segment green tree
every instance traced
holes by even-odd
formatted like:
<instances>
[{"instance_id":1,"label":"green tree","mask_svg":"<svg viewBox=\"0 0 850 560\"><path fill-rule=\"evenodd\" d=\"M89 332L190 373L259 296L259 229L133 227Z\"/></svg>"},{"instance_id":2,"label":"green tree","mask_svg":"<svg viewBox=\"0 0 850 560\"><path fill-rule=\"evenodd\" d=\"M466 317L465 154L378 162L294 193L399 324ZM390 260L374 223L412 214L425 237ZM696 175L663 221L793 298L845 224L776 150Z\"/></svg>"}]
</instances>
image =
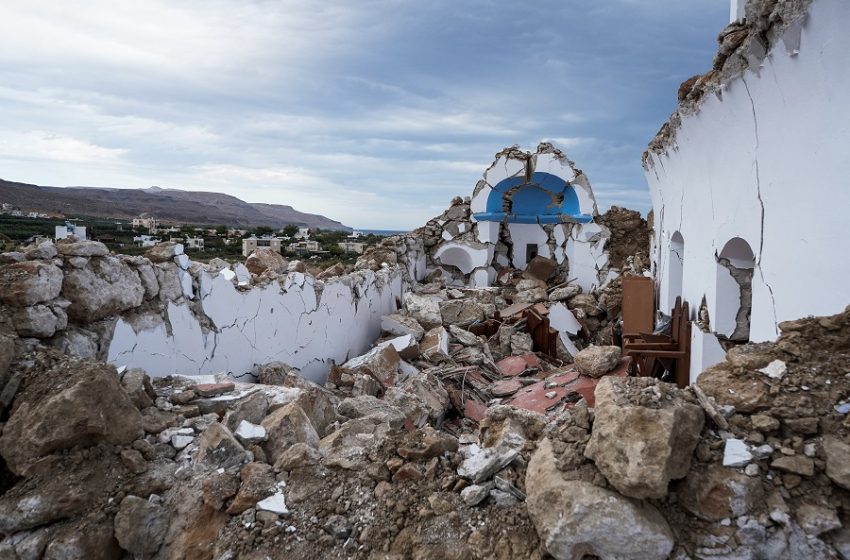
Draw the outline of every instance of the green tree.
<instances>
[{"instance_id":1,"label":"green tree","mask_svg":"<svg viewBox=\"0 0 850 560\"><path fill-rule=\"evenodd\" d=\"M289 237L294 237L298 233L299 227L294 224L288 224L282 228L282 235Z\"/></svg>"},{"instance_id":2,"label":"green tree","mask_svg":"<svg viewBox=\"0 0 850 560\"><path fill-rule=\"evenodd\" d=\"M274 232L273 228L266 226L257 226L254 230L255 235L260 236L272 234Z\"/></svg>"}]
</instances>

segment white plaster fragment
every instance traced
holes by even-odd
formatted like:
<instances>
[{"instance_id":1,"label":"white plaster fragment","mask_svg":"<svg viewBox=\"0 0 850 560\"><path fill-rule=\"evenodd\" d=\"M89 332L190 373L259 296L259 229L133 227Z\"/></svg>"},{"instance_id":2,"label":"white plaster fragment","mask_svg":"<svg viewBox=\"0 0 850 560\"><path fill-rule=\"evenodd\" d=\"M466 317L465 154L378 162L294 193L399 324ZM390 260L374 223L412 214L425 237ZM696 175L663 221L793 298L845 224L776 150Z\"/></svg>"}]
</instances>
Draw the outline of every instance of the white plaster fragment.
<instances>
[{"instance_id":1,"label":"white plaster fragment","mask_svg":"<svg viewBox=\"0 0 850 560\"><path fill-rule=\"evenodd\" d=\"M777 359L772 361L765 367L757 370L762 373L773 379L781 379L785 374L787 370L787 366L785 362Z\"/></svg>"},{"instance_id":2,"label":"white plaster fragment","mask_svg":"<svg viewBox=\"0 0 850 560\"><path fill-rule=\"evenodd\" d=\"M178 254L174 257L174 261L182 270L188 270L191 264L191 262L188 256L184 254Z\"/></svg>"},{"instance_id":3,"label":"white plaster fragment","mask_svg":"<svg viewBox=\"0 0 850 560\"><path fill-rule=\"evenodd\" d=\"M249 444L259 443L266 440L267 436L266 430L263 426L254 424L246 420L242 420L233 435L244 444L248 445Z\"/></svg>"},{"instance_id":4,"label":"white plaster fragment","mask_svg":"<svg viewBox=\"0 0 850 560\"><path fill-rule=\"evenodd\" d=\"M561 303L557 303L550 308L549 318L551 327L558 331L567 333L574 336L580 331L582 327L571 311L567 307Z\"/></svg>"},{"instance_id":5,"label":"white plaster fragment","mask_svg":"<svg viewBox=\"0 0 850 560\"><path fill-rule=\"evenodd\" d=\"M754 458L748 445L741 439L730 438L726 440L724 449L723 466L734 467L742 467L748 464Z\"/></svg>"},{"instance_id":6,"label":"white plaster fragment","mask_svg":"<svg viewBox=\"0 0 850 560\"><path fill-rule=\"evenodd\" d=\"M258 511L268 511L282 516L286 516L290 513L286 505L284 493L278 492L258 502L256 506Z\"/></svg>"}]
</instances>

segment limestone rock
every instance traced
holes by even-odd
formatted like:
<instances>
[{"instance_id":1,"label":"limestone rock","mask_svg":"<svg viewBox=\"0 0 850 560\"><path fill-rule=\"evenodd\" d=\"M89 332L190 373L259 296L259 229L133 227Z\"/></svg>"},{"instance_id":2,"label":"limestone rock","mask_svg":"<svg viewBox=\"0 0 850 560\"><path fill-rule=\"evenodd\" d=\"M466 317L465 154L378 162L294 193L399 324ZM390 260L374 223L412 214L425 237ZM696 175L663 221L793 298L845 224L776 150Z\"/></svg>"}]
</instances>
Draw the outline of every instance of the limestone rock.
<instances>
[{"instance_id":1,"label":"limestone rock","mask_svg":"<svg viewBox=\"0 0 850 560\"><path fill-rule=\"evenodd\" d=\"M703 520L716 522L726 518L733 518L746 515L765 498L761 478L751 477L735 470L717 465L713 465L706 469L693 470L689 473L677 495L680 503L684 508Z\"/></svg>"},{"instance_id":2,"label":"limestone rock","mask_svg":"<svg viewBox=\"0 0 850 560\"><path fill-rule=\"evenodd\" d=\"M19 336L45 338L53 336L56 332L66 329L68 320L67 315L61 307L54 305L50 306L38 304L36 305L19 308L12 314L12 321Z\"/></svg>"},{"instance_id":3,"label":"limestone rock","mask_svg":"<svg viewBox=\"0 0 850 560\"><path fill-rule=\"evenodd\" d=\"M769 386L764 382L765 376L748 372L741 373L733 370L727 362L723 362L711 367L702 372L697 379L697 383L707 396L713 397L718 405L733 405L737 411L746 412L753 412L766 406L770 399L768 392Z\"/></svg>"},{"instance_id":4,"label":"limestone rock","mask_svg":"<svg viewBox=\"0 0 850 560\"><path fill-rule=\"evenodd\" d=\"M621 349L616 346L590 346L577 353L575 357L575 363L581 373L588 376L597 378L604 375L613 369L618 365L621 358Z\"/></svg>"},{"instance_id":5,"label":"limestone rock","mask_svg":"<svg viewBox=\"0 0 850 560\"><path fill-rule=\"evenodd\" d=\"M113 527L111 523L104 522L98 523L87 523L82 521L63 525L56 532L52 534L41 560L121 560L123 555L113 534Z\"/></svg>"},{"instance_id":6,"label":"limestone rock","mask_svg":"<svg viewBox=\"0 0 850 560\"><path fill-rule=\"evenodd\" d=\"M109 249L101 242L85 240L77 241L60 241L56 247L59 253L65 256L90 257L101 257L109 254Z\"/></svg>"},{"instance_id":7,"label":"limestone rock","mask_svg":"<svg viewBox=\"0 0 850 560\"><path fill-rule=\"evenodd\" d=\"M183 248L182 244L171 242L162 242L149 249L144 255L153 263L164 263L172 261L174 257L180 254L183 254Z\"/></svg>"},{"instance_id":8,"label":"limestone rock","mask_svg":"<svg viewBox=\"0 0 850 560\"><path fill-rule=\"evenodd\" d=\"M549 301L559 301L568 300L573 297L581 293L581 287L577 285L569 285L564 287L553 290L549 295Z\"/></svg>"},{"instance_id":9,"label":"limestone rock","mask_svg":"<svg viewBox=\"0 0 850 560\"><path fill-rule=\"evenodd\" d=\"M114 525L115 535L122 549L138 557L150 556L158 551L167 533L169 522L167 511L162 505L131 495L125 497L121 502L118 512L115 517Z\"/></svg>"},{"instance_id":10,"label":"limestone rock","mask_svg":"<svg viewBox=\"0 0 850 560\"><path fill-rule=\"evenodd\" d=\"M825 436L823 439L823 447L826 463L826 476L836 484L846 489L850 490L850 444L845 443L835 436Z\"/></svg>"},{"instance_id":11,"label":"limestone rock","mask_svg":"<svg viewBox=\"0 0 850 560\"><path fill-rule=\"evenodd\" d=\"M656 559L661 560L667 558L674 545L673 535L666 521L656 509L647 503L637 502L582 480L567 481L557 467L551 441L544 438L530 460L526 476L527 503L529 515L547 551L558 560L571 560L591 555L607 560L627 558Z\"/></svg>"},{"instance_id":12,"label":"limestone rock","mask_svg":"<svg viewBox=\"0 0 850 560\"><path fill-rule=\"evenodd\" d=\"M393 345L377 346L365 354L354 358L344 363L342 367L356 373L370 373L374 375L383 382L391 380L397 375L400 356Z\"/></svg>"},{"instance_id":13,"label":"limestone rock","mask_svg":"<svg viewBox=\"0 0 850 560\"><path fill-rule=\"evenodd\" d=\"M439 303L439 308L442 322L447 325L468 325L482 321L485 317L485 313L480 303L473 299L465 298L445 301Z\"/></svg>"},{"instance_id":14,"label":"limestone rock","mask_svg":"<svg viewBox=\"0 0 850 560\"><path fill-rule=\"evenodd\" d=\"M286 379L291 375L297 375L298 369L291 366L283 362L277 361L262 365L257 372L257 382L262 384L273 385L284 385Z\"/></svg>"},{"instance_id":15,"label":"limestone rock","mask_svg":"<svg viewBox=\"0 0 850 560\"><path fill-rule=\"evenodd\" d=\"M792 456L783 456L776 459L770 464L771 468L786 472L803 476L812 476L814 473L814 464L811 458L799 455Z\"/></svg>"},{"instance_id":16,"label":"limestone rock","mask_svg":"<svg viewBox=\"0 0 850 560\"><path fill-rule=\"evenodd\" d=\"M121 383L127 393L135 406L140 410L152 406L157 397L149 378L145 371L139 368L131 368L124 373L121 379Z\"/></svg>"},{"instance_id":17,"label":"limestone rock","mask_svg":"<svg viewBox=\"0 0 850 560\"><path fill-rule=\"evenodd\" d=\"M410 292L406 292L403 297L404 305L409 315L419 322L424 329L431 329L442 325L442 316L440 310L440 302L442 298L438 296L421 295Z\"/></svg>"},{"instance_id":18,"label":"limestone rock","mask_svg":"<svg viewBox=\"0 0 850 560\"><path fill-rule=\"evenodd\" d=\"M270 465L258 462L252 462L243 466L240 475L242 481L241 488L226 512L232 515L237 515L254 506L260 501L273 493L275 482L274 471Z\"/></svg>"},{"instance_id":19,"label":"limestone rock","mask_svg":"<svg viewBox=\"0 0 850 560\"><path fill-rule=\"evenodd\" d=\"M533 278L544 282L548 280L558 271L558 263L553 259L537 255L528 262L525 273Z\"/></svg>"},{"instance_id":20,"label":"limestone rock","mask_svg":"<svg viewBox=\"0 0 850 560\"><path fill-rule=\"evenodd\" d=\"M596 407L591 438L585 450L585 456L593 460L600 471L617 490L626 496L640 499L665 497L669 480L683 478L688 472L694 450L704 423L704 414L701 407L686 400L681 390L672 385L658 382L651 378L620 378L606 377L601 380L595 389ZM641 397L647 393L653 395L645 402Z\"/></svg>"},{"instance_id":21,"label":"limestone rock","mask_svg":"<svg viewBox=\"0 0 850 560\"><path fill-rule=\"evenodd\" d=\"M415 338L417 342L421 340L425 333L425 329L412 317L400 314L393 314L381 317L381 328L383 331L396 336L411 335Z\"/></svg>"},{"instance_id":22,"label":"limestone rock","mask_svg":"<svg viewBox=\"0 0 850 560\"><path fill-rule=\"evenodd\" d=\"M339 413L346 417L354 419L367 417L378 418L377 423L387 423L399 428L404 422L404 416L398 407L385 400L368 395L362 395L360 396L347 398L341 401L338 408Z\"/></svg>"},{"instance_id":23,"label":"limestone rock","mask_svg":"<svg viewBox=\"0 0 850 560\"><path fill-rule=\"evenodd\" d=\"M138 274L132 268L117 257L108 256L91 258L83 268L67 268L62 288L62 295L72 302L67 311L70 317L80 322L91 322L114 315L131 308L140 306L144 299L145 292Z\"/></svg>"},{"instance_id":24,"label":"limestone rock","mask_svg":"<svg viewBox=\"0 0 850 560\"><path fill-rule=\"evenodd\" d=\"M444 327L438 326L426 332L420 343L420 351L422 355L431 358L441 355L448 358L449 350L448 344L449 342L449 337L448 333Z\"/></svg>"},{"instance_id":25,"label":"limestone rock","mask_svg":"<svg viewBox=\"0 0 850 560\"><path fill-rule=\"evenodd\" d=\"M271 463L276 462L286 450L290 446L296 443L305 443L313 447L319 447L319 437L311 421L302 408L296 403L291 403L274 411L263 420L261 424L267 431L267 440L263 447Z\"/></svg>"},{"instance_id":26,"label":"limestone rock","mask_svg":"<svg viewBox=\"0 0 850 560\"><path fill-rule=\"evenodd\" d=\"M23 474L31 463L43 456L78 445L94 445L101 442L116 444L130 444L142 432L142 417L121 386L114 367L105 363L63 357L43 370L36 369L27 372L27 386L16 398L14 407L0 439L0 452L14 473Z\"/></svg>"},{"instance_id":27,"label":"limestone rock","mask_svg":"<svg viewBox=\"0 0 850 560\"><path fill-rule=\"evenodd\" d=\"M225 426L218 422L212 422L201 435L198 441L198 451L195 459L196 463L211 469L226 468L232 468L242 465L248 458L246 451Z\"/></svg>"},{"instance_id":28,"label":"limestone rock","mask_svg":"<svg viewBox=\"0 0 850 560\"><path fill-rule=\"evenodd\" d=\"M245 264L246 268L253 274L261 274L267 270L278 271L285 271L288 265L286 259L279 253L267 247L262 247L253 251L251 255L246 259Z\"/></svg>"},{"instance_id":29,"label":"limestone rock","mask_svg":"<svg viewBox=\"0 0 850 560\"><path fill-rule=\"evenodd\" d=\"M31 247L25 251L26 260L50 260L57 256L58 252L56 247L52 241L46 241Z\"/></svg>"},{"instance_id":30,"label":"limestone rock","mask_svg":"<svg viewBox=\"0 0 850 560\"><path fill-rule=\"evenodd\" d=\"M259 443L266 440L267 436L265 428L259 425L243 420L239 424L234 432L235 437L244 445Z\"/></svg>"},{"instance_id":31,"label":"limestone rock","mask_svg":"<svg viewBox=\"0 0 850 560\"><path fill-rule=\"evenodd\" d=\"M600 306L595 296L591 294L587 294L579 293L568 300L568 308L571 310L579 310L589 317L600 317L605 311Z\"/></svg>"},{"instance_id":32,"label":"limestone rock","mask_svg":"<svg viewBox=\"0 0 850 560\"><path fill-rule=\"evenodd\" d=\"M63 276L62 270L53 264L40 261L28 261L0 266L0 301L13 306L27 306L52 300L58 297L62 288Z\"/></svg>"}]
</instances>

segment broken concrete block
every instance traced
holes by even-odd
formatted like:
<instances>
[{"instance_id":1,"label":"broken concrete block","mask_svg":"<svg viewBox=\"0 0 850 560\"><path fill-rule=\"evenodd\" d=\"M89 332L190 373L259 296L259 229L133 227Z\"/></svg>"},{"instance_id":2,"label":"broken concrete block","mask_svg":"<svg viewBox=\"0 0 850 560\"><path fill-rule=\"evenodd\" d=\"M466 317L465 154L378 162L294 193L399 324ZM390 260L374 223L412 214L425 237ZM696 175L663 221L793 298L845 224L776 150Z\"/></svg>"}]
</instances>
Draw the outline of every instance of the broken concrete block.
<instances>
[{"instance_id":1,"label":"broken concrete block","mask_svg":"<svg viewBox=\"0 0 850 560\"><path fill-rule=\"evenodd\" d=\"M594 461L598 469L617 490L626 496L639 499L665 497L669 480L682 478L687 474L704 422L704 413L701 407L688 401L683 391L669 384L659 382L652 378L604 377L595 389L595 416L591 438L585 450L585 456Z\"/></svg>"},{"instance_id":2,"label":"broken concrete block","mask_svg":"<svg viewBox=\"0 0 850 560\"><path fill-rule=\"evenodd\" d=\"M621 349L616 346L591 346L578 352L574 359L576 365L581 373L588 376L597 378L602 376L614 369L619 364L621 357Z\"/></svg>"},{"instance_id":3,"label":"broken concrete block","mask_svg":"<svg viewBox=\"0 0 850 560\"><path fill-rule=\"evenodd\" d=\"M400 314L392 314L381 317L381 329L385 332L396 336L411 335L419 342L425 334L425 329L412 317Z\"/></svg>"},{"instance_id":4,"label":"broken concrete block","mask_svg":"<svg viewBox=\"0 0 850 560\"><path fill-rule=\"evenodd\" d=\"M673 535L666 521L654 507L645 502L638 502L581 480L567 480L558 468L551 442L547 437L540 443L529 463L526 479L528 513L546 550L557 559L569 559L592 555L602 558L637 558L662 560L667 558L674 545Z\"/></svg>"}]
</instances>

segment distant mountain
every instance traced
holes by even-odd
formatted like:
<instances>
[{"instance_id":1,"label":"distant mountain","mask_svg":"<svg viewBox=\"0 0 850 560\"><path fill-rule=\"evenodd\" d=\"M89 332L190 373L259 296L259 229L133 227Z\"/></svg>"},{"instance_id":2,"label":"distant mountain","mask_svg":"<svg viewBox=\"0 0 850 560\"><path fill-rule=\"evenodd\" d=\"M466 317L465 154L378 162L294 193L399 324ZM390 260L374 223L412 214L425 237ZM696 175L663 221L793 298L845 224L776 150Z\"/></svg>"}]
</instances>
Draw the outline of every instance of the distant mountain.
<instances>
[{"instance_id":1,"label":"distant mountain","mask_svg":"<svg viewBox=\"0 0 850 560\"><path fill-rule=\"evenodd\" d=\"M9 203L24 210L69 215L81 215L106 218L129 219L143 215L152 216L164 222L238 226L266 226L277 228L290 224L315 228L351 231L350 227L324 216L299 212L290 206L260 203L249 203L230 195L219 193L190 191L153 187L146 189L125 189L82 187L47 187L0 180L0 203Z\"/></svg>"}]
</instances>

